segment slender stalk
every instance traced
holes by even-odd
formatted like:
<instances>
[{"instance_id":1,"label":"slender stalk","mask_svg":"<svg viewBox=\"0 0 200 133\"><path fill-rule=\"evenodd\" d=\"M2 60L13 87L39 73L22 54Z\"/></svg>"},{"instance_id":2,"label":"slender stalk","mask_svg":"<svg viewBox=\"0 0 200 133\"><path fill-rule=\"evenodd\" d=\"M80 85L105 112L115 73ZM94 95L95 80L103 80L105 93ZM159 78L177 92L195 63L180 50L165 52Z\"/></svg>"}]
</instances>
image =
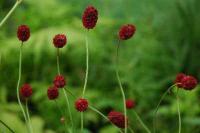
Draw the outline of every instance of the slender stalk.
<instances>
[{"instance_id":1,"label":"slender stalk","mask_svg":"<svg viewBox=\"0 0 200 133\"><path fill-rule=\"evenodd\" d=\"M127 117L126 102L125 94L123 89L121 81L119 75L118 65L119 61L118 62L119 58L119 51L120 45L120 41L119 39L117 47L116 62L116 73L117 79L120 87L121 95L122 93L123 103L123 108L125 117ZM125 133L127 133L127 121L125 121Z\"/></svg>"},{"instance_id":2,"label":"slender stalk","mask_svg":"<svg viewBox=\"0 0 200 133\"><path fill-rule=\"evenodd\" d=\"M16 0L15 4L14 5L8 13L3 19L0 23L0 29L3 25L11 15L22 1L23 0Z\"/></svg>"},{"instance_id":3,"label":"slender stalk","mask_svg":"<svg viewBox=\"0 0 200 133\"><path fill-rule=\"evenodd\" d=\"M71 113L69 100L66 92L65 93L66 89L64 87L63 89L62 87L63 91L67 105L67 106L69 113L71 123L72 127L72 133L73 131L73 120L72 113ZM60 70L59 55L60 57L59 48L57 48L57 72L60 76L61 75Z\"/></svg>"},{"instance_id":4,"label":"slender stalk","mask_svg":"<svg viewBox=\"0 0 200 133\"><path fill-rule=\"evenodd\" d=\"M180 107L179 98L178 93L179 89L177 89L176 99L177 101L177 110L178 114L179 126L178 133L181 133L181 120Z\"/></svg>"},{"instance_id":5,"label":"slender stalk","mask_svg":"<svg viewBox=\"0 0 200 133\"><path fill-rule=\"evenodd\" d=\"M86 43L86 72L84 84L82 96L83 99L85 94L85 93L87 85L88 77L89 63L89 52L88 39L88 35L87 34L89 33L86 33L85 41ZM81 112L81 133L83 133L84 120L83 119L83 112Z\"/></svg>"},{"instance_id":6,"label":"slender stalk","mask_svg":"<svg viewBox=\"0 0 200 133\"><path fill-rule=\"evenodd\" d=\"M31 123L29 112L28 107L28 100L26 98L26 104L25 105L27 116L29 128L30 133L33 133L33 129Z\"/></svg>"},{"instance_id":7,"label":"slender stalk","mask_svg":"<svg viewBox=\"0 0 200 133\"><path fill-rule=\"evenodd\" d=\"M65 89L64 88L62 89L65 96L66 102L67 102L67 106L70 118L72 129L72 133L73 131L74 125L73 124L73 120L72 113L71 113L69 100Z\"/></svg>"},{"instance_id":8,"label":"slender stalk","mask_svg":"<svg viewBox=\"0 0 200 133\"><path fill-rule=\"evenodd\" d=\"M23 107L21 102L19 93L19 89L21 78L21 72L22 66L21 68L22 62L22 53L23 41L20 47L20 51L19 62L19 75L17 85L17 90L16 88L17 92L17 97L18 103L20 107L22 112L25 119L25 122L28 123L28 121L26 115L26 114Z\"/></svg>"},{"instance_id":9,"label":"slender stalk","mask_svg":"<svg viewBox=\"0 0 200 133\"><path fill-rule=\"evenodd\" d=\"M130 126L129 128L130 132L133 133L134 133L134 131Z\"/></svg>"},{"instance_id":10,"label":"slender stalk","mask_svg":"<svg viewBox=\"0 0 200 133\"><path fill-rule=\"evenodd\" d=\"M60 76L60 71L59 58L59 48L57 48L57 71Z\"/></svg>"},{"instance_id":11,"label":"slender stalk","mask_svg":"<svg viewBox=\"0 0 200 133\"><path fill-rule=\"evenodd\" d=\"M145 124L135 110L134 113L140 123L146 131L147 133L151 133L151 132L147 126Z\"/></svg>"},{"instance_id":12,"label":"slender stalk","mask_svg":"<svg viewBox=\"0 0 200 133\"><path fill-rule=\"evenodd\" d=\"M10 132L15 133L8 125L1 120L0 119L0 123L6 127Z\"/></svg>"},{"instance_id":13,"label":"slender stalk","mask_svg":"<svg viewBox=\"0 0 200 133\"><path fill-rule=\"evenodd\" d=\"M158 104L155 110L153 118L153 129L154 133L156 133L156 119L158 110L160 105L167 94L169 92L171 92L169 91L177 85L178 84L173 84L175 85L170 86L164 93L161 97L161 99L160 99Z\"/></svg>"}]
</instances>

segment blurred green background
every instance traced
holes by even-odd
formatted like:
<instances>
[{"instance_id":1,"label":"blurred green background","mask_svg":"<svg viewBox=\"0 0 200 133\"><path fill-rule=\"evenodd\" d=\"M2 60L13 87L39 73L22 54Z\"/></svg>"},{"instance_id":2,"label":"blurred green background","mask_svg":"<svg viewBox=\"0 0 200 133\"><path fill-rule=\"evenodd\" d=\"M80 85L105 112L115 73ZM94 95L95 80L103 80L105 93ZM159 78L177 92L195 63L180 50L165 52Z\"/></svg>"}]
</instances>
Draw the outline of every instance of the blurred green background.
<instances>
[{"instance_id":1,"label":"blurred green background","mask_svg":"<svg viewBox=\"0 0 200 133\"><path fill-rule=\"evenodd\" d=\"M200 0L109 0L24 0L14 13L0 30L0 51L1 55L0 72L0 118L14 129L18 133L25 133L26 129L20 109L17 103L16 94L16 87L18 75L18 59L20 43L16 36L16 30L19 25L26 24L30 26L31 30L31 37L29 41L25 43L23 51L22 80L21 84L26 82L31 84L34 90L34 94L29 102L29 107L32 121L35 133L60 133L64 132L63 126L60 122L61 115L53 102L47 99L46 92L56 74L56 50L52 43L52 39L55 34L64 33L68 36L68 45L61 50L61 56L60 61L61 71L67 79L67 89L70 89L78 98L81 94L84 82L85 68L85 40L86 30L83 28L81 20L82 12L89 3L93 5L99 10L99 19L96 28L89 33L90 65L88 87L86 93L86 98L89 99L90 104L102 111L106 115L112 108L122 112L122 100L115 73L115 67L114 63L115 59L117 38L117 33L120 26L127 23L133 23L138 27L135 35L132 39L122 42L120 52L120 74L126 94L126 97L135 99L137 104L135 110L149 127L152 131L153 112L161 96L167 88L173 84L173 81L177 73L182 72L193 75L200 79L200 64L199 60L200 56ZM181 91L180 93L182 124L182 133L200 133L200 92L198 87L193 91L189 92ZM178 132L178 118L176 108L176 101L174 95L168 95L165 99L160 108L157 123L157 132L162 133L174 133ZM117 133L116 128L111 125L93 111L89 110L85 114L85 131L92 133ZM0 19L1 21L14 4L16 0L0 0ZM128 113L132 129L137 133L144 133L145 131L136 119L131 109ZM72 111L77 132L80 126L80 115L74 108L74 99L70 97ZM65 110L65 103L62 93L58 101L61 107ZM8 132L1 124L0 126L0 132ZM69 117L65 120L69 123Z\"/></svg>"}]
</instances>

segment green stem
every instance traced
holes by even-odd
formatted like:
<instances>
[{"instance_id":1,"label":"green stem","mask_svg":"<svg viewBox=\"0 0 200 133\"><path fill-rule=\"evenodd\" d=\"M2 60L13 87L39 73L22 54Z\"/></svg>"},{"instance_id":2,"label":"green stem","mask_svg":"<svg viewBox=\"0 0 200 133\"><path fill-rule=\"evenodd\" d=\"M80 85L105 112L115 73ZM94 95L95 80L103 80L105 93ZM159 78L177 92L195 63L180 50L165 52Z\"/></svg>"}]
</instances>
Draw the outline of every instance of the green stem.
<instances>
[{"instance_id":1,"label":"green stem","mask_svg":"<svg viewBox=\"0 0 200 133\"><path fill-rule=\"evenodd\" d=\"M125 117L127 117L126 102L125 95L122 85L119 75L118 64L119 60L118 62L119 58L118 60L119 56L119 50L120 46L120 42L119 40L117 47L116 63L116 74L117 78L120 88L121 93L122 95L123 101L123 105L124 113ZM127 121L125 121L125 133L127 133Z\"/></svg>"},{"instance_id":2,"label":"green stem","mask_svg":"<svg viewBox=\"0 0 200 133\"><path fill-rule=\"evenodd\" d=\"M23 41L20 47L20 51L19 62L19 75L17 85L17 90L16 88L17 92L17 97L18 103L22 111L23 115L25 119L25 122L28 123L28 122L25 111L24 110L21 102L19 93L19 89L21 78L21 72L22 66L21 68L22 62L22 53Z\"/></svg>"},{"instance_id":3,"label":"green stem","mask_svg":"<svg viewBox=\"0 0 200 133\"><path fill-rule=\"evenodd\" d=\"M26 111L28 119L28 122L30 133L33 133L33 129L31 123L31 121L28 108L28 100L26 98L26 104L25 108L26 106Z\"/></svg>"},{"instance_id":4,"label":"green stem","mask_svg":"<svg viewBox=\"0 0 200 133\"><path fill-rule=\"evenodd\" d=\"M156 119L158 110L160 105L167 94L171 89L177 85L178 84L173 84L175 85L170 86L164 93L161 97L161 99L160 99L158 104L155 110L153 118L153 129L154 133L156 133Z\"/></svg>"},{"instance_id":5,"label":"green stem","mask_svg":"<svg viewBox=\"0 0 200 133\"><path fill-rule=\"evenodd\" d=\"M0 123L6 127L10 132L15 133L8 125L1 120L0 119Z\"/></svg>"},{"instance_id":6,"label":"green stem","mask_svg":"<svg viewBox=\"0 0 200 133\"><path fill-rule=\"evenodd\" d=\"M84 121L83 116L83 112L81 112L81 133L83 133Z\"/></svg>"},{"instance_id":7,"label":"green stem","mask_svg":"<svg viewBox=\"0 0 200 133\"><path fill-rule=\"evenodd\" d=\"M57 48L57 71L60 76L60 71L59 58L59 48Z\"/></svg>"},{"instance_id":8,"label":"green stem","mask_svg":"<svg viewBox=\"0 0 200 133\"><path fill-rule=\"evenodd\" d=\"M14 5L8 13L3 19L0 23L0 29L3 25L11 15L18 6L22 1L23 0L17 0Z\"/></svg>"},{"instance_id":9,"label":"green stem","mask_svg":"<svg viewBox=\"0 0 200 133\"><path fill-rule=\"evenodd\" d=\"M133 133L134 133L134 131L130 126L129 128L130 132Z\"/></svg>"},{"instance_id":10,"label":"green stem","mask_svg":"<svg viewBox=\"0 0 200 133\"><path fill-rule=\"evenodd\" d=\"M134 113L141 125L143 126L147 133L151 133L151 132L147 126L146 126L140 117L136 112L135 110Z\"/></svg>"},{"instance_id":11,"label":"green stem","mask_svg":"<svg viewBox=\"0 0 200 133\"><path fill-rule=\"evenodd\" d=\"M70 118L72 129L72 133L73 131L74 126L73 123L73 119L72 114L70 109L70 105L69 101L65 88L63 88L63 93L64 93L67 104L67 106Z\"/></svg>"},{"instance_id":12,"label":"green stem","mask_svg":"<svg viewBox=\"0 0 200 133\"><path fill-rule=\"evenodd\" d=\"M179 126L178 133L181 133L181 120L180 107L179 98L178 93L179 89L177 89L176 99L177 101L177 110L178 114Z\"/></svg>"}]
</instances>

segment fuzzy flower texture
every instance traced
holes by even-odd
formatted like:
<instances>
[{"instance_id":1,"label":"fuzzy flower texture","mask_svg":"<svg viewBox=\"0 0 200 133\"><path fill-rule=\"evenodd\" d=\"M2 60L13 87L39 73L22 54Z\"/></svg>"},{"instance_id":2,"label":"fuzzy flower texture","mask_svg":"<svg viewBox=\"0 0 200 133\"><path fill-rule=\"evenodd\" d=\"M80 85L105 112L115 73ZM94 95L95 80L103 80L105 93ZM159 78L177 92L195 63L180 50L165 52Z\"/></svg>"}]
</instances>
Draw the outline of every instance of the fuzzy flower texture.
<instances>
[{"instance_id":1,"label":"fuzzy flower texture","mask_svg":"<svg viewBox=\"0 0 200 133\"><path fill-rule=\"evenodd\" d=\"M129 109L133 109L135 106L135 101L131 99L127 99L126 102L126 108Z\"/></svg>"},{"instance_id":2,"label":"fuzzy flower texture","mask_svg":"<svg viewBox=\"0 0 200 133\"><path fill-rule=\"evenodd\" d=\"M59 34L55 35L55 37L53 39L53 43L56 48L62 48L66 45L67 41L67 37L63 34Z\"/></svg>"},{"instance_id":3,"label":"fuzzy flower texture","mask_svg":"<svg viewBox=\"0 0 200 133\"><path fill-rule=\"evenodd\" d=\"M30 36L30 30L28 26L26 25L20 25L18 28L17 32L17 36L20 41L24 42L28 40Z\"/></svg>"},{"instance_id":4,"label":"fuzzy flower texture","mask_svg":"<svg viewBox=\"0 0 200 133\"><path fill-rule=\"evenodd\" d=\"M186 90L192 90L197 86L198 82L196 78L190 75L186 75L182 73L180 73L176 76L175 83L176 83L178 88L182 88Z\"/></svg>"},{"instance_id":5,"label":"fuzzy flower texture","mask_svg":"<svg viewBox=\"0 0 200 133\"><path fill-rule=\"evenodd\" d=\"M88 6L85 10L82 16L82 20L83 26L87 29L93 29L96 25L98 18L98 12L96 8L92 6Z\"/></svg>"},{"instance_id":6,"label":"fuzzy flower texture","mask_svg":"<svg viewBox=\"0 0 200 133\"><path fill-rule=\"evenodd\" d=\"M64 76L60 75L57 75L54 79L53 84L54 82L54 86L56 86L58 88L63 88L66 84L66 82Z\"/></svg>"},{"instance_id":7,"label":"fuzzy flower texture","mask_svg":"<svg viewBox=\"0 0 200 133\"><path fill-rule=\"evenodd\" d=\"M120 29L118 35L120 40L127 40L131 38L134 34L136 30L136 27L132 24L126 24L128 25L123 25Z\"/></svg>"},{"instance_id":8,"label":"fuzzy flower texture","mask_svg":"<svg viewBox=\"0 0 200 133\"><path fill-rule=\"evenodd\" d=\"M85 99L81 98L75 101L75 108L78 110L76 111L82 112L86 111L88 107L88 101Z\"/></svg>"},{"instance_id":9,"label":"fuzzy flower texture","mask_svg":"<svg viewBox=\"0 0 200 133\"><path fill-rule=\"evenodd\" d=\"M54 100L59 96L59 92L57 87L53 86L54 87L49 87L47 91L47 93L49 100Z\"/></svg>"},{"instance_id":10,"label":"fuzzy flower texture","mask_svg":"<svg viewBox=\"0 0 200 133\"><path fill-rule=\"evenodd\" d=\"M28 84L24 84L20 89L20 95L24 98L29 98L32 94L32 87Z\"/></svg>"},{"instance_id":11,"label":"fuzzy flower texture","mask_svg":"<svg viewBox=\"0 0 200 133\"><path fill-rule=\"evenodd\" d=\"M115 111L111 111L108 115L108 118L110 121L111 122L115 125L120 128L125 128L125 122L126 120L127 122L126 123L128 123L128 120L129 119L125 118L125 116L120 112Z\"/></svg>"}]
</instances>

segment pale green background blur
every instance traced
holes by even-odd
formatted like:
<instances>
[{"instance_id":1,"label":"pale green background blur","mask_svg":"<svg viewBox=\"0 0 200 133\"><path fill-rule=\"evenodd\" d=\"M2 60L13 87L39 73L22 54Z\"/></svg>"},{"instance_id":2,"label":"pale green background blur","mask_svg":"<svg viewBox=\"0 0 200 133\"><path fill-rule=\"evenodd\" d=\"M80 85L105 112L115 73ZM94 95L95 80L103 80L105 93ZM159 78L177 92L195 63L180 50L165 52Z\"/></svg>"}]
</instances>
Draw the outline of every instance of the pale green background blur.
<instances>
[{"instance_id":1,"label":"pale green background blur","mask_svg":"<svg viewBox=\"0 0 200 133\"><path fill-rule=\"evenodd\" d=\"M100 110L106 115L112 108L122 112L122 101L120 92L114 70L115 68L114 62L116 49L116 40L118 29L122 24L133 23L136 25L137 29L135 36L131 39L122 43L120 51L120 73L127 98L132 98L136 100L137 105L135 109L150 129L152 130L153 116L153 112L161 96L168 87L173 84L173 81L177 73L182 72L193 75L200 79L200 1L198 0L91 0L24 0L14 13L0 30L0 51L1 55L0 74L0 119L7 123L18 133L25 133L26 129L23 120L23 116L17 103L16 94L16 87L18 75L18 59L20 43L16 36L16 30L19 25L26 24L30 26L31 30L31 37L29 41L24 44L23 54L22 83L28 82L33 86L34 92L29 104L30 111L34 129L34 133L60 133L64 132L63 126L60 122L60 114L54 103L47 98L46 92L56 74L56 51L52 43L53 36L58 33L65 33L68 38L68 43L66 47L61 50L61 72L67 77L67 87L78 97L80 96L84 82L85 66L85 38L86 30L83 28L81 20L82 12L89 3L93 5L99 10L99 19L96 28L89 33L90 65L88 87L86 93L88 99L91 104ZM189 92L181 91L180 96L182 120L182 133L200 133L200 92L198 87L196 90ZM175 95L168 95L160 107L157 124L157 133L174 133L178 132L178 118L176 108ZM89 133L117 133L116 128L92 111L88 110L85 114L85 131ZM0 0L0 19L1 21L14 4L16 0ZM132 129L137 133L145 133L145 131L136 119L131 109L128 113ZM71 107L77 132L80 128L80 116L73 107L74 100L71 96ZM60 94L59 103L64 109L64 98ZM0 126L0 132L8 132L1 124Z\"/></svg>"}]
</instances>

